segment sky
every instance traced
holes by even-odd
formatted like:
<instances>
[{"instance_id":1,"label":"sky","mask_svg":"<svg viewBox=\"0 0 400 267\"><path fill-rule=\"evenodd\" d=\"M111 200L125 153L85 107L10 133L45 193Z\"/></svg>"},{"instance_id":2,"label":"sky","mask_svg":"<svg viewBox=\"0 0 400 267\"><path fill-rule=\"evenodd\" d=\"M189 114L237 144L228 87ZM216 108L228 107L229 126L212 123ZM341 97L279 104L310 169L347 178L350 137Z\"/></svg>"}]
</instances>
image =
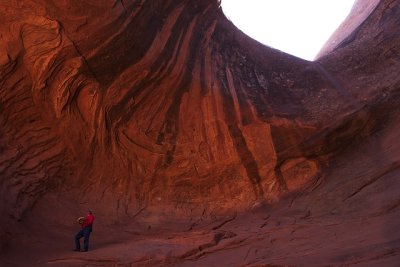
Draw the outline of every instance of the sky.
<instances>
[{"instance_id":1,"label":"sky","mask_svg":"<svg viewBox=\"0 0 400 267\"><path fill-rule=\"evenodd\" d=\"M298 57L308 60L313 60L328 39L344 20L350 12L355 0L248 0L244 1L236 0L220 0L224 14L241 30L248 35L262 43Z\"/></svg>"}]
</instances>

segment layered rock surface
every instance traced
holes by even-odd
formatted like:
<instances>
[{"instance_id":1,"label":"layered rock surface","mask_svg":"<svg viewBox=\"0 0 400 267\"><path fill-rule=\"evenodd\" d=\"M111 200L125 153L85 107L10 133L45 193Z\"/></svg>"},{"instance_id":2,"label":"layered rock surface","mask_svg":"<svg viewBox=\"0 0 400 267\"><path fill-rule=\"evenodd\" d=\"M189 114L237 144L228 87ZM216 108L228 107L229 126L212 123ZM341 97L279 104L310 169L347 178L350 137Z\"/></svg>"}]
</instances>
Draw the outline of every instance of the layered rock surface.
<instances>
[{"instance_id":1,"label":"layered rock surface","mask_svg":"<svg viewBox=\"0 0 400 267\"><path fill-rule=\"evenodd\" d=\"M351 255L359 255L360 262L389 259L388 265L398 262L399 234L388 236L399 213L399 196L396 192L399 150L396 144L400 81L399 1L358 1L355 10L369 10L364 17L352 15L344 26L351 34L345 38L341 35L316 62L305 61L260 44L241 33L224 17L217 1L0 1L0 121L1 231L3 245L26 239L26 228L39 240L55 233L43 233L35 227L36 223L60 227L67 234L71 218L90 206L101 219L100 231L109 232L109 223L122 222L128 234L130 227L143 230L143 240L138 242L138 230L126 241L126 234L115 233L115 240L98 240L105 247L95 256L94 263L107 253L111 263L169 265L194 263L209 266L228 256L232 259L227 265L267 266L271 264L294 265L314 261L316 265L358 263ZM48 260L45 264L87 264L86 259L73 261L65 255L58 259ZM358 223L358 219L367 221L377 231L383 227L385 234L374 232L366 236L358 228L368 231L369 227ZM130 249L139 245L143 248L135 254ZM326 226L339 225L327 233ZM346 235L346 228L354 230L352 235ZM295 252L300 245L310 248ZM31 261L40 262L34 252ZM115 256L122 249L126 256ZM378 254L368 258L371 250ZM292 238L296 230L302 234ZM117 242L124 239L125 247ZM371 203L374 197L379 203Z\"/></svg>"}]
</instances>

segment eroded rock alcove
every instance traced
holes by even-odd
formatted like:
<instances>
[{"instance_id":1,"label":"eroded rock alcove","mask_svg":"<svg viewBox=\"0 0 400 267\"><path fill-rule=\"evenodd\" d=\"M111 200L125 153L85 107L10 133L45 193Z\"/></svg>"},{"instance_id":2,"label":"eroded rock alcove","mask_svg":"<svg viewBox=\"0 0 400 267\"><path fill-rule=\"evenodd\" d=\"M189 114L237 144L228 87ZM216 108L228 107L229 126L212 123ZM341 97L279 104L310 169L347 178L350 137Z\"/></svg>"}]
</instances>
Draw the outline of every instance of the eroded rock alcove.
<instances>
[{"instance_id":1,"label":"eroded rock alcove","mask_svg":"<svg viewBox=\"0 0 400 267\"><path fill-rule=\"evenodd\" d=\"M16 264L79 266L93 263L160 266L246 266L374 264L394 266L399 262L399 233L397 229L399 214L398 172L400 152L396 141L398 137L400 68L399 1L358 1L348 19L323 49L317 62L308 62L262 45L244 35L225 18L217 1L143 1L0 1L0 116L1 234L5 263ZM74 233L73 220L89 207L95 211L98 225L97 246L91 255L78 257L68 254L68 245L51 240L68 240ZM28 256L23 260L18 257L18 246L28 247ZM39 252L50 246L52 252L44 255Z\"/></svg>"}]
</instances>

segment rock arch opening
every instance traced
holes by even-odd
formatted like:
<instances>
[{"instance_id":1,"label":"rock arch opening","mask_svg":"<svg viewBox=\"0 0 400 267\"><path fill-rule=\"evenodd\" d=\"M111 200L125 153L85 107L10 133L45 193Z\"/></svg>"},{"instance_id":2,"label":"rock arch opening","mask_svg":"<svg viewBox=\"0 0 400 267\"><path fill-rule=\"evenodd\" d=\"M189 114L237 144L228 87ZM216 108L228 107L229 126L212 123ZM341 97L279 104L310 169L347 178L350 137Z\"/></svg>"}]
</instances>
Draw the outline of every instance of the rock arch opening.
<instances>
[{"instance_id":1,"label":"rock arch opening","mask_svg":"<svg viewBox=\"0 0 400 267\"><path fill-rule=\"evenodd\" d=\"M221 5L224 13L238 28L251 37L264 44L301 58L308 60L314 60L318 53L330 37L341 24L349 14L355 1L342 0L338 1L334 0L325 1L311 0L296 1L290 0L276 0L272 1L254 0L249 3L240 1L230 0L222 0Z\"/></svg>"}]
</instances>

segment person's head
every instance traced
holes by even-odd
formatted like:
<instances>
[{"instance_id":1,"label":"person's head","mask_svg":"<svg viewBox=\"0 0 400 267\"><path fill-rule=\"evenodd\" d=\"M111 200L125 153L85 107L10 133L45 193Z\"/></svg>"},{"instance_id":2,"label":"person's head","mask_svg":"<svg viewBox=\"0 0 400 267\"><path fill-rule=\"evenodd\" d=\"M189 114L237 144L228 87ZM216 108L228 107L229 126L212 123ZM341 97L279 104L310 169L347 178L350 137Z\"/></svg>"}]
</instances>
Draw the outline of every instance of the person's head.
<instances>
[{"instance_id":1,"label":"person's head","mask_svg":"<svg viewBox=\"0 0 400 267\"><path fill-rule=\"evenodd\" d=\"M91 212L93 211L89 209L88 212L88 214L94 214Z\"/></svg>"}]
</instances>

